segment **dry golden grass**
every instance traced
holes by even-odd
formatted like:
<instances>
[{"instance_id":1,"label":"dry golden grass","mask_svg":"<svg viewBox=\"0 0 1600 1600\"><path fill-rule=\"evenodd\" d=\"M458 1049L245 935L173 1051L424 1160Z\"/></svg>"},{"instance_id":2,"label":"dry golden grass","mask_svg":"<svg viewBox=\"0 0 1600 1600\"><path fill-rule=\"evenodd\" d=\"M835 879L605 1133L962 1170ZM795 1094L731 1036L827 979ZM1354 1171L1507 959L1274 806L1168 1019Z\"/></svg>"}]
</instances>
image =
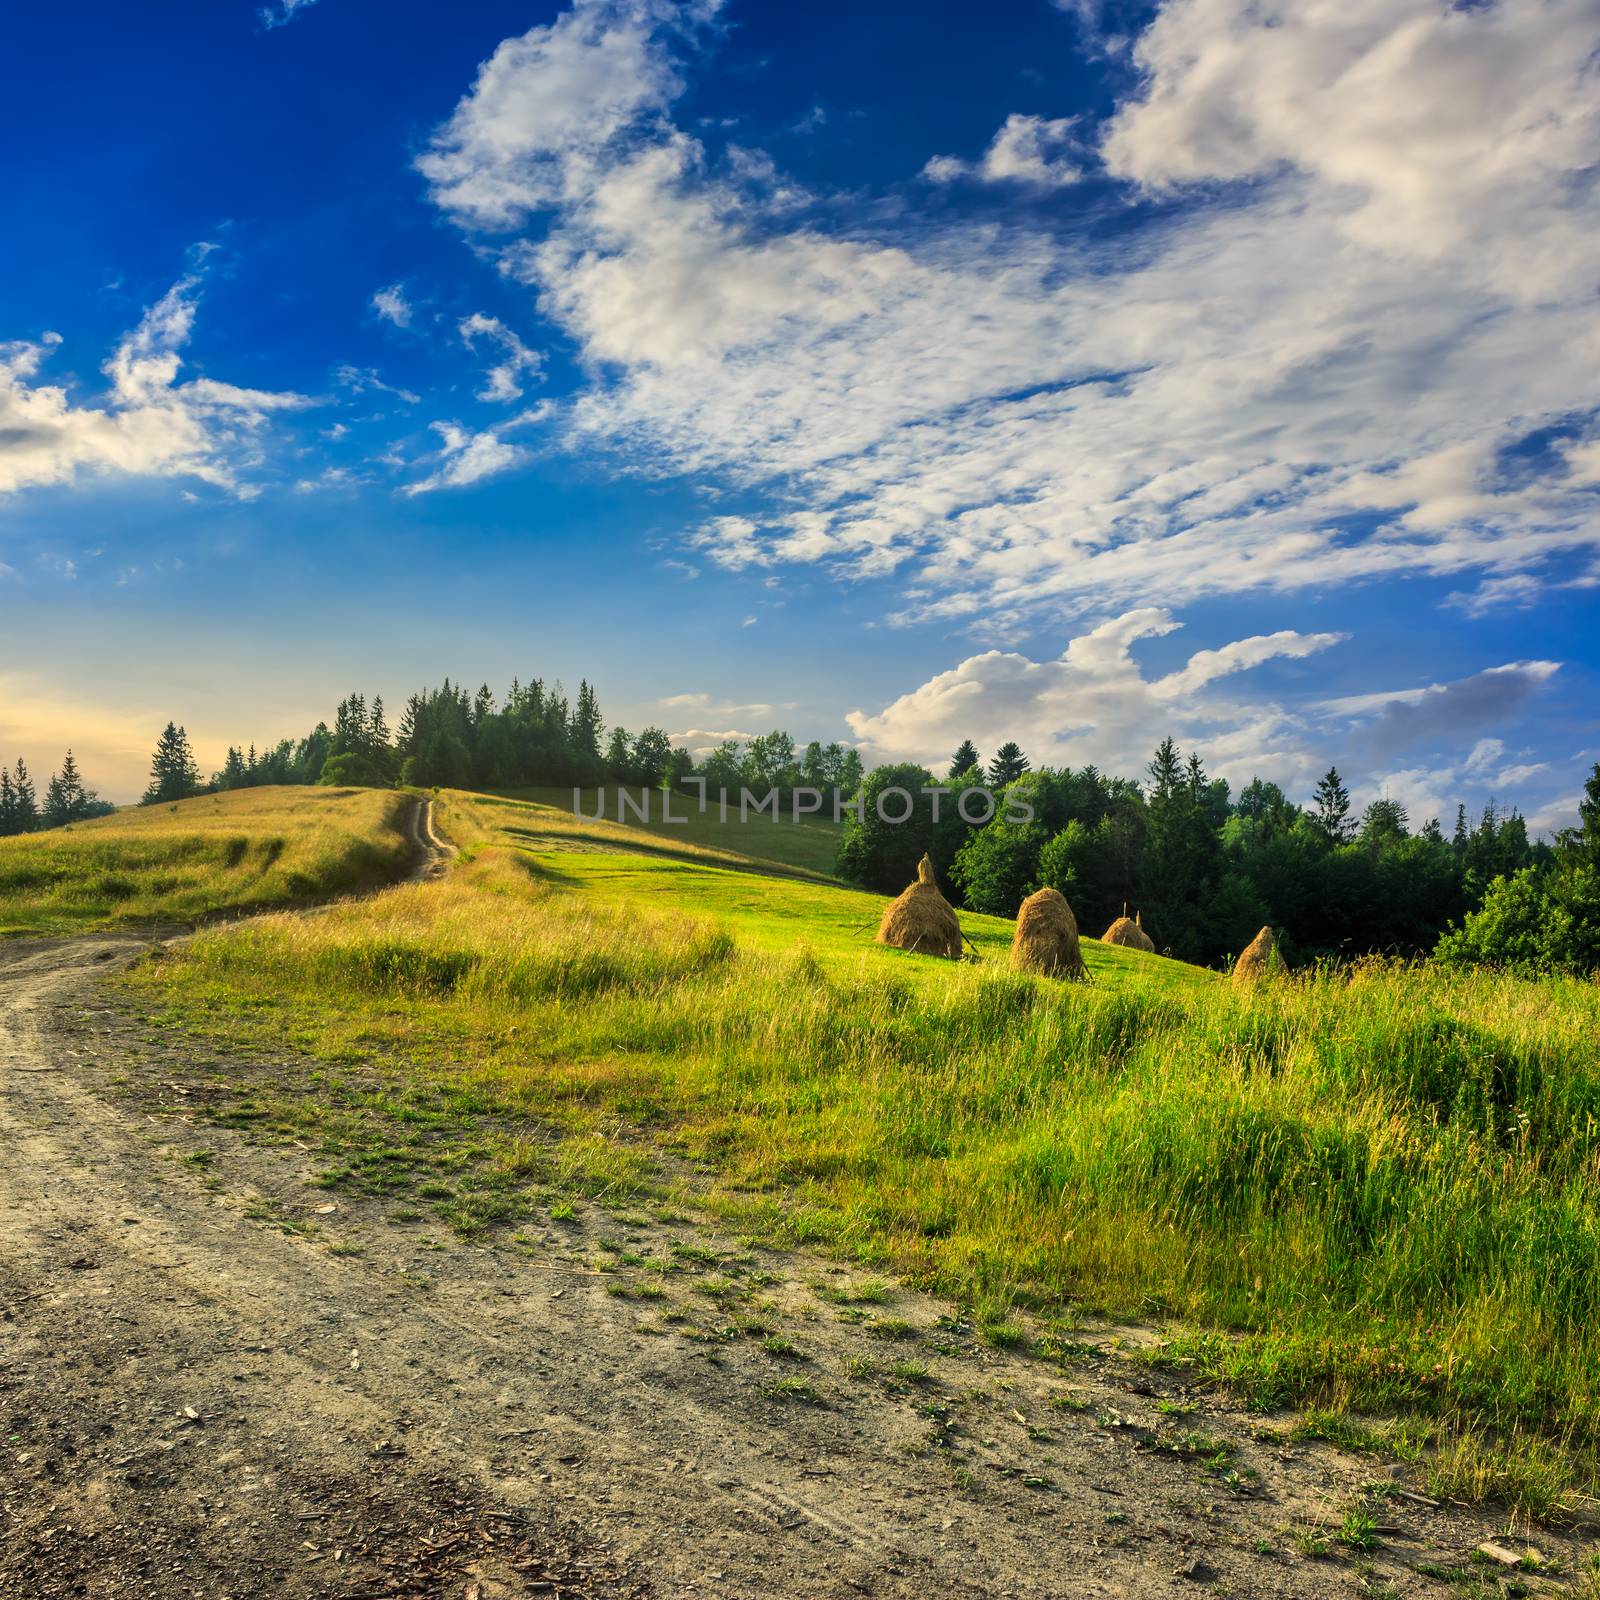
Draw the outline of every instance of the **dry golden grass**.
<instances>
[{"instance_id":1,"label":"dry golden grass","mask_svg":"<svg viewBox=\"0 0 1600 1600\"><path fill-rule=\"evenodd\" d=\"M305 902L371 886L397 876L411 853L403 825L413 800L389 791L280 787L237 790L154 807L128 808L109 816L31 835L0 839L0 936L74 931L127 924L190 922L223 913Z\"/></svg>"}]
</instances>

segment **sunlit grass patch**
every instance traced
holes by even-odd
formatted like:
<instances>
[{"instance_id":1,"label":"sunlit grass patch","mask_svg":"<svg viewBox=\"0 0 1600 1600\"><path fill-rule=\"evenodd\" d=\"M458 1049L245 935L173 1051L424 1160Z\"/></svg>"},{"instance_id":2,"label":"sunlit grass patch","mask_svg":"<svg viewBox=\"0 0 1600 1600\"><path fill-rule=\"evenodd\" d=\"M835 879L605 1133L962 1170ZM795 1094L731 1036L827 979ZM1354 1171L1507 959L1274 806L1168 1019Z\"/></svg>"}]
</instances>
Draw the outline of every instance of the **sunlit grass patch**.
<instances>
[{"instance_id":1,"label":"sunlit grass patch","mask_svg":"<svg viewBox=\"0 0 1600 1600\"><path fill-rule=\"evenodd\" d=\"M1552 1505L1557 1484L1592 1478L1600 1402L1600 990L1574 981L1542 983L1374 963L1239 992L1213 974L1085 940L1091 984L1014 976L1001 965L1011 924L962 915L982 961L952 964L875 948L869 934L882 900L827 884L615 849L514 848L489 809L452 875L306 918L276 916L203 935L137 980L193 1024L281 1036L333 1064L357 1053L438 1088L491 1148L536 1118L567 1129L567 1160L601 1166L661 1145L702 1170L713 1204L738 1231L829 1247L861 1265L961 1298L983 1339L1023 1344L1035 1313L1074 1304L1119 1317L1168 1320L1178 1330L1156 1359L1187 1362L1262 1407L1316 1405L1328 1419L1383 1415L1427 1421L1395 1439L1448 1443L1432 1467L1468 1492ZM532 1178L493 1161L502 1178L453 1201L463 1223L490 1227ZM884 1279L822 1294L865 1319ZM1058 1360L1074 1352L1048 1333L1038 1352ZM614 1195L645 1180L616 1169Z\"/></svg>"},{"instance_id":2,"label":"sunlit grass patch","mask_svg":"<svg viewBox=\"0 0 1600 1600\"><path fill-rule=\"evenodd\" d=\"M398 875L412 851L403 826L410 798L389 791L290 788L239 789L161 806L138 808L44 832L0 839L0 935L56 933L127 924L197 921L216 914L310 901L374 886Z\"/></svg>"}]
</instances>

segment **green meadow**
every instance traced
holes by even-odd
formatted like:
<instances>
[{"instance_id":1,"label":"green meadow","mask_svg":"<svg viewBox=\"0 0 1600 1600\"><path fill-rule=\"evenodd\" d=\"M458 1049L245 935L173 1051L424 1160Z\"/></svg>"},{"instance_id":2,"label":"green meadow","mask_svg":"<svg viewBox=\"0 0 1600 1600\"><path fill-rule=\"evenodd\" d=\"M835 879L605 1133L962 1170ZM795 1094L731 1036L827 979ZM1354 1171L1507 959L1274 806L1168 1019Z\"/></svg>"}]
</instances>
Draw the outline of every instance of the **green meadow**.
<instances>
[{"instance_id":1,"label":"green meadow","mask_svg":"<svg viewBox=\"0 0 1600 1600\"><path fill-rule=\"evenodd\" d=\"M411 802L403 795L371 789L247 788L136 809L37 833L0 838L0 937L154 923L194 923L216 915L299 903L364 889L391 879L404 868L412 848L403 826Z\"/></svg>"},{"instance_id":2,"label":"green meadow","mask_svg":"<svg viewBox=\"0 0 1600 1600\"><path fill-rule=\"evenodd\" d=\"M1546 1511L1574 1485L1593 1485L1600 1428L1600 987L1375 962L1237 989L1217 974L1087 940L1085 985L1009 973L1009 922L963 914L973 958L957 965L873 945L882 899L827 882L770 820L695 838L574 818L567 803L449 793L435 819L462 851L450 875L303 917L277 914L207 931L133 980L168 1024L240 1041L288 1042L322 1063L316 1073L240 1089L242 1123L317 1130L334 1180L425 1193L469 1230L527 1215L546 1173L529 1120L556 1123L610 1194L649 1182L654 1148L694 1160L718 1209L748 1232L843 1252L963 1301L993 1339L1057 1350L1074 1317L1094 1313L1162 1328L1158 1359L1189 1361L1262 1408L1311 1407L1316 1431L1427 1457L1438 1489Z\"/></svg>"}]
</instances>

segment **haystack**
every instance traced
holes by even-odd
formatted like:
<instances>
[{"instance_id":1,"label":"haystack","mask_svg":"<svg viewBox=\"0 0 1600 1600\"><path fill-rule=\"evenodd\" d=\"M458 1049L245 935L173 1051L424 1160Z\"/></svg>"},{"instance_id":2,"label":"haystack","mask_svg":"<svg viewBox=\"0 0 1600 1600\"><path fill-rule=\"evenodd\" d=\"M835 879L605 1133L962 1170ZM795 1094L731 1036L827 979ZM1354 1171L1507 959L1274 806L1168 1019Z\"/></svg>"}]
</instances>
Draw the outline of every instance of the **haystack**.
<instances>
[{"instance_id":1,"label":"haystack","mask_svg":"<svg viewBox=\"0 0 1600 1600\"><path fill-rule=\"evenodd\" d=\"M1016 970L1069 979L1083 979L1088 976L1081 955L1076 919L1066 898L1053 888L1044 887L1024 900L1018 911L1011 956L1012 967Z\"/></svg>"},{"instance_id":2,"label":"haystack","mask_svg":"<svg viewBox=\"0 0 1600 1600\"><path fill-rule=\"evenodd\" d=\"M918 881L910 886L885 909L877 935L878 942L908 951L960 960L963 952L962 934L956 914L937 887L931 860L925 853L918 866Z\"/></svg>"},{"instance_id":3,"label":"haystack","mask_svg":"<svg viewBox=\"0 0 1600 1600\"><path fill-rule=\"evenodd\" d=\"M1246 983L1253 982L1281 969L1282 964L1272 931L1269 926L1263 926L1256 936L1239 957L1233 970L1232 978L1234 983Z\"/></svg>"},{"instance_id":4,"label":"haystack","mask_svg":"<svg viewBox=\"0 0 1600 1600\"><path fill-rule=\"evenodd\" d=\"M1153 953L1155 949L1154 943L1144 931L1140 921L1123 915L1113 922L1102 937L1102 942Z\"/></svg>"}]
</instances>

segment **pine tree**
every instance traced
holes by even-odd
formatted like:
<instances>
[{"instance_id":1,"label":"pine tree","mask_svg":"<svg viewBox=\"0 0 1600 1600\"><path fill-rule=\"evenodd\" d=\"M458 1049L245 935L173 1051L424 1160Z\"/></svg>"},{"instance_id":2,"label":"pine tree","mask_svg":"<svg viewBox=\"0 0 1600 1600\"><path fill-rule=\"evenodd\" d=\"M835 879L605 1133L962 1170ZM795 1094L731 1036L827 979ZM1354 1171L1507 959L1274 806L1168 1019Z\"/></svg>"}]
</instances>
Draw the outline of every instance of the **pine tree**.
<instances>
[{"instance_id":1,"label":"pine tree","mask_svg":"<svg viewBox=\"0 0 1600 1600\"><path fill-rule=\"evenodd\" d=\"M1182 756L1169 735L1159 745L1147 769L1152 783L1151 800L1168 800L1176 794L1182 782Z\"/></svg>"},{"instance_id":2,"label":"pine tree","mask_svg":"<svg viewBox=\"0 0 1600 1600\"><path fill-rule=\"evenodd\" d=\"M1584 794L1578 805L1579 825L1575 828L1564 830L1557 835L1557 847L1564 863L1573 866L1586 864L1600 869L1600 763L1596 763L1585 785Z\"/></svg>"},{"instance_id":3,"label":"pine tree","mask_svg":"<svg viewBox=\"0 0 1600 1600\"><path fill-rule=\"evenodd\" d=\"M952 781L967 771L981 770L982 763L980 754L972 741L968 739L963 741L951 759L948 777Z\"/></svg>"},{"instance_id":4,"label":"pine tree","mask_svg":"<svg viewBox=\"0 0 1600 1600\"><path fill-rule=\"evenodd\" d=\"M988 768L988 780L994 788L1001 788L1019 778L1029 769L1030 763L1017 744L1012 741L1008 741L999 747Z\"/></svg>"},{"instance_id":5,"label":"pine tree","mask_svg":"<svg viewBox=\"0 0 1600 1600\"><path fill-rule=\"evenodd\" d=\"M1466 851L1469 837L1464 803L1459 805L1452 840L1452 846L1458 856L1463 856Z\"/></svg>"},{"instance_id":6,"label":"pine tree","mask_svg":"<svg viewBox=\"0 0 1600 1600\"><path fill-rule=\"evenodd\" d=\"M141 800L146 805L182 800L200 792L199 772L183 727L169 721L162 733L152 759L150 784Z\"/></svg>"},{"instance_id":7,"label":"pine tree","mask_svg":"<svg viewBox=\"0 0 1600 1600\"><path fill-rule=\"evenodd\" d=\"M600 753L600 738L604 728L596 695L586 680L581 680L576 703L568 732L569 741L576 753L582 756L598 757Z\"/></svg>"},{"instance_id":8,"label":"pine tree","mask_svg":"<svg viewBox=\"0 0 1600 1600\"><path fill-rule=\"evenodd\" d=\"M1351 805L1349 794L1339 777L1336 768L1330 767L1329 772L1318 782L1313 797L1312 822L1328 843L1336 846L1348 843L1352 837L1353 829L1349 816Z\"/></svg>"},{"instance_id":9,"label":"pine tree","mask_svg":"<svg viewBox=\"0 0 1600 1600\"><path fill-rule=\"evenodd\" d=\"M20 756L16 763L13 780L16 812L16 832L25 833L34 831L39 825L39 813L35 787L24 760Z\"/></svg>"},{"instance_id":10,"label":"pine tree","mask_svg":"<svg viewBox=\"0 0 1600 1600\"><path fill-rule=\"evenodd\" d=\"M59 827L85 816L88 797L71 749L66 752L61 771L48 781L42 819L46 827Z\"/></svg>"},{"instance_id":11,"label":"pine tree","mask_svg":"<svg viewBox=\"0 0 1600 1600\"><path fill-rule=\"evenodd\" d=\"M11 835L20 831L20 821L18 813L16 791L11 778L9 768L0 768L0 837Z\"/></svg>"}]
</instances>

